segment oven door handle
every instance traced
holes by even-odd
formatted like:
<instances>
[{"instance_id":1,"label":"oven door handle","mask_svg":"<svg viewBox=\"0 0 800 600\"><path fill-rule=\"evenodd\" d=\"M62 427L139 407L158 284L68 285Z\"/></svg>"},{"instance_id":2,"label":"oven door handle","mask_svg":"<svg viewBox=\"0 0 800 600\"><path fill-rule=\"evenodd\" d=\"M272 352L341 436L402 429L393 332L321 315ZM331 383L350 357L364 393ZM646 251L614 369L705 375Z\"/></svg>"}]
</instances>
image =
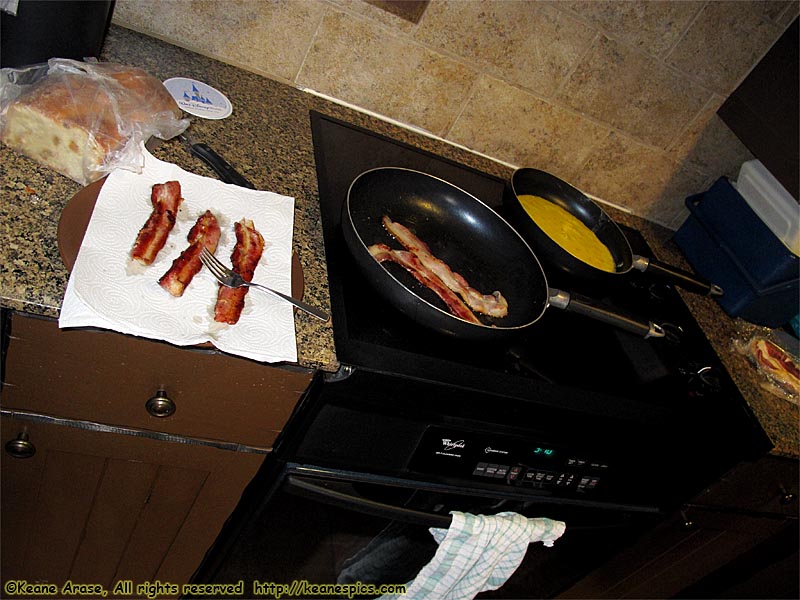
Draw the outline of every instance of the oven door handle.
<instances>
[{"instance_id":1,"label":"oven door handle","mask_svg":"<svg viewBox=\"0 0 800 600\"><path fill-rule=\"evenodd\" d=\"M378 502L360 496L339 491L316 484L296 475L287 475L284 485L287 492L326 504L360 512L387 519L396 520L429 528L433 527L446 529L450 527L452 520L452 516L414 510ZM630 527L632 523L625 518L601 520L593 524L567 525L568 532L623 529Z\"/></svg>"},{"instance_id":2,"label":"oven door handle","mask_svg":"<svg viewBox=\"0 0 800 600\"><path fill-rule=\"evenodd\" d=\"M321 486L289 474L285 480L286 491L301 496L328 504L380 517L428 527L448 529L452 520L452 515L443 515L404 508L378 502L359 496L349 494Z\"/></svg>"}]
</instances>

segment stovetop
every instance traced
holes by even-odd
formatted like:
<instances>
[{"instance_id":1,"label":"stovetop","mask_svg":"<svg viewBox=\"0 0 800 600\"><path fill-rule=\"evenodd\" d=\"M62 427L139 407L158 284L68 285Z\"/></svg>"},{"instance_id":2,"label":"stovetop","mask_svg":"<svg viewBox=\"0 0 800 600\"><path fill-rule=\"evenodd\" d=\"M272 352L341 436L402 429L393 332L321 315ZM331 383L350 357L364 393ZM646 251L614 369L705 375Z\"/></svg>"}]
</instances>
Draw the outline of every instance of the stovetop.
<instances>
[{"instance_id":1,"label":"stovetop","mask_svg":"<svg viewBox=\"0 0 800 600\"><path fill-rule=\"evenodd\" d=\"M518 398L582 413L608 415L626 419L655 421L713 412L718 419L720 406L744 405L744 401L678 293L672 287L638 271L619 278L619 284L598 286L544 267L549 286L585 295L659 323L671 323L683 330L679 341L644 339L596 321L549 307L543 316L520 336L503 343L466 342L426 329L385 303L361 274L341 235L341 212L351 182L363 171L380 166L407 167L437 176L469 192L503 216L502 196L506 181L333 118L312 112L311 116L337 356L342 364L359 369ZM643 237L636 230L623 228L635 253L652 256Z\"/></svg>"}]
</instances>

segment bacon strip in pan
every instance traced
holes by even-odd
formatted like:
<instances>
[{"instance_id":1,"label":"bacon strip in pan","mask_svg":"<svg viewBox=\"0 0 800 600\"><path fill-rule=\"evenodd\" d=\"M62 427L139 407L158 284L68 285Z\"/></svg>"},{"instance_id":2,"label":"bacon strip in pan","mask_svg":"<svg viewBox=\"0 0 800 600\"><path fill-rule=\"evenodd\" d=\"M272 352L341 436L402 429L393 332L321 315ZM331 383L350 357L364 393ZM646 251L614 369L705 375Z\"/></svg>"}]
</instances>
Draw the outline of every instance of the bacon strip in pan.
<instances>
[{"instance_id":1,"label":"bacon strip in pan","mask_svg":"<svg viewBox=\"0 0 800 600\"><path fill-rule=\"evenodd\" d=\"M422 284L437 294L445 303L455 316L475 324L482 324L469 308L453 291L448 288L436 274L432 272L411 252L402 250L395 250L384 244L375 244L368 247L369 252L378 262L391 261L401 265Z\"/></svg>"},{"instance_id":2,"label":"bacon strip in pan","mask_svg":"<svg viewBox=\"0 0 800 600\"><path fill-rule=\"evenodd\" d=\"M387 216L383 216L382 222L387 231L409 251L415 255L426 269L435 274L449 289L458 294L471 309L477 312L494 317L505 317L508 313L508 303L499 291L484 295L470 286L463 276L451 270L447 264L432 254L428 245L421 240L402 224L393 221Z\"/></svg>"},{"instance_id":3,"label":"bacon strip in pan","mask_svg":"<svg viewBox=\"0 0 800 600\"><path fill-rule=\"evenodd\" d=\"M140 230L131 252L131 258L145 265L150 265L165 244L168 236L174 226L178 209L183 199L181 195L181 189L179 181L171 181L161 184L156 184L152 187L151 198L153 209L148 219Z\"/></svg>"},{"instance_id":4,"label":"bacon strip in pan","mask_svg":"<svg viewBox=\"0 0 800 600\"><path fill-rule=\"evenodd\" d=\"M186 288L202 267L199 256L203 247L214 253L217 247L220 236L220 228L217 218L208 210L200 216L189 232L187 239L190 245L173 262L171 267L159 280L159 285L175 297L182 296Z\"/></svg>"},{"instance_id":5,"label":"bacon strip in pan","mask_svg":"<svg viewBox=\"0 0 800 600\"><path fill-rule=\"evenodd\" d=\"M260 233L256 230L252 221L247 219L243 219L235 224L236 243L231 257L232 269L238 273L247 281L252 281L253 276L264 249L264 240ZM244 286L237 288L230 288L220 284L215 310L214 320L221 323L236 324L240 318L248 288Z\"/></svg>"}]
</instances>

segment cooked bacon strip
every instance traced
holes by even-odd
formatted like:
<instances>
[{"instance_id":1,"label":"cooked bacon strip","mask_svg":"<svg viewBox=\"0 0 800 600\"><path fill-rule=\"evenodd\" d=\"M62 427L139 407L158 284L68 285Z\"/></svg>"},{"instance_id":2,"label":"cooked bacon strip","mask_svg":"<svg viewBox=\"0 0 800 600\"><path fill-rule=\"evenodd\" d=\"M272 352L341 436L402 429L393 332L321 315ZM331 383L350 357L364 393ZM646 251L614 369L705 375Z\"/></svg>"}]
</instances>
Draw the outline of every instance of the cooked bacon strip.
<instances>
[{"instance_id":1,"label":"cooked bacon strip","mask_svg":"<svg viewBox=\"0 0 800 600\"><path fill-rule=\"evenodd\" d=\"M447 264L432 254L428 245L421 240L402 224L392 221L388 216L384 216L382 222L387 231L409 251L415 255L425 267L433 273L451 290L461 296L465 303L474 311L494 317L505 317L508 313L508 303L499 291L485 295L472 288L463 276L451 270Z\"/></svg>"},{"instance_id":2,"label":"cooked bacon strip","mask_svg":"<svg viewBox=\"0 0 800 600\"><path fill-rule=\"evenodd\" d=\"M217 218L208 210L200 216L189 232L187 239L190 245L173 262L171 267L159 280L159 285L172 295L178 297L182 296L186 288L202 267L199 256L203 247L214 253L217 247L221 232Z\"/></svg>"},{"instance_id":3,"label":"cooked bacon strip","mask_svg":"<svg viewBox=\"0 0 800 600\"><path fill-rule=\"evenodd\" d=\"M454 292L447 287L437 275L432 272L411 252L393 249L384 244L375 244L368 247L369 252L378 262L391 261L402 266L422 284L437 294L445 303L455 316L475 324L482 324L469 308Z\"/></svg>"},{"instance_id":4,"label":"cooked bacon strip","mask_svg":"<svg viewBox=\"0 0 800 600\"><path fill-rule=\"evenodd\" d=\"M136 240L131 251L131 258L145 265L150 265L165 244L168 236L174 226L178 209L183 199L181 195L181 189L179 181L170 181L162 184L156 184L152 187L151 198L153 209L150 216L139 232Z\"/></svg>"},{"instance_id":5,"label":"cooked bacon strip","mask_svg":"<svg viewBox=\"0 0 800 600\"><path fill-rule=\"evenodd\" d=\"M243 219L235 224L235 232L237 241L231 256L232 268L247 281L252 281L253 276L264 249L264 240L260 233L256 230L252 221L247 219ZM215 310L214 320L221 323L237 324L244 306L245 297L248 291L248 287L230 288L220 284Z\"/></svg>"}]
</instances>

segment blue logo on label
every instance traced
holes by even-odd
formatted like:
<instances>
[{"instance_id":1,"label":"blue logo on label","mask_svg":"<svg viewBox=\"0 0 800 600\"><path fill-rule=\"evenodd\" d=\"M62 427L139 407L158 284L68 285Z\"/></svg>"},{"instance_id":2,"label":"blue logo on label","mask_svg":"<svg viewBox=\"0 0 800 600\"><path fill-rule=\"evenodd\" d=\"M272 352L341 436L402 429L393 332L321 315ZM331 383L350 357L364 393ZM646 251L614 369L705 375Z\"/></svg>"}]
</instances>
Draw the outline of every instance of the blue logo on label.
<instances>
[{"instance_id":1,"label":"blue logo on label","mask_svg":"<svg viewBox=\"0 0 800 600\"><path fill-rule=\"evenodd\" d=\"M221 119L231 115L232 107L228 99L220 92L214 88L196 80L184 78L172 78L163 83L181 109L192 115L210 119Z\"/></svg>"}]
</instances>

